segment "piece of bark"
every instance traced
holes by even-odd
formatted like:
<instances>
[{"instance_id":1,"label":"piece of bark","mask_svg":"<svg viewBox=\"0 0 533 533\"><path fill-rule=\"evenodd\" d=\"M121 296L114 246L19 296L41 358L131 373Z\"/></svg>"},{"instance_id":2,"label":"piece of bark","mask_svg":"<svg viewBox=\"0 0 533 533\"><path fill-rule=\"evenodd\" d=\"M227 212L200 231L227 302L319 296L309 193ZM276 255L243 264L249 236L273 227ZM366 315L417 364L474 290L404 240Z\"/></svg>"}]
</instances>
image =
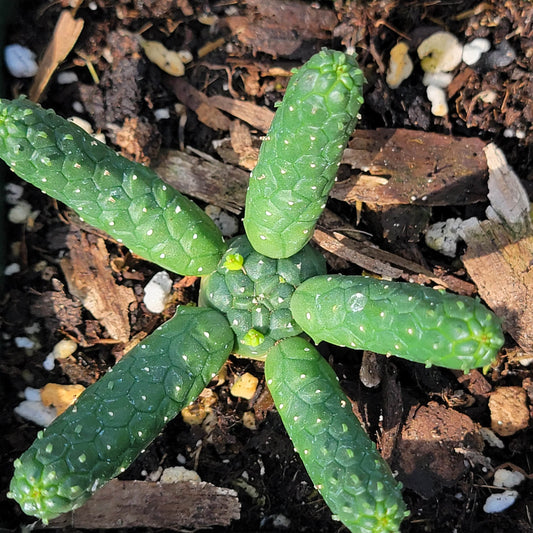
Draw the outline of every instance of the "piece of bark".
<instances>
[{"instance_id":1,"label":"piece of bark","mask_svg":"<svg viewBox=\"0 0 533 533\"><path fill-rule=\"evenodd\" d=\"M251 102L243 101L238 100L220 95L216 95L208 98L209 104L240 119L258 130L267 133L274 116L274 112L265 107L259 106Z\"/></svg>"},{"instance_id":2,"label":"piece of bark","mask_svg":"<svg viewBox=\"0 0 533 533\"><path fill-rule=\"evenodd\" d=\"M253 146L253 139L247 126L242 122L238 120L233 121L230 129L231 141L231 145L236 154L238 154L239 158L238 165L247 169L251 170L256 166L259 149Z\"/></svg>"},{"instance_id":3,"label":"piece of bark","mask_svg":"<svg viewBox=\"0 0 533 533\"><path fill-rule=\"evenodd\" d=\"M486 143L478 138L464 138L427 132L402 129L379 129L375 130L356 130L343 156L343 163L363 171L335 185L331 193L332 197L349 203L366 202L379 205L402 204L416 204L429 206L440 205L463 205L486 200L487 190L486 180L487 168L483 150Z\"/></svg>"},{"instance_id":4,"label":"piece of bark","mask_svg":"<svg viewBox=\"0 0 533 533\"><path fill-rule=\"evenodd\" d=\"M204 124L212 129L216 130L229 131L231 120L209 102L209 98L203 93L199 91L184 79L182 78L167 76L166 83L180 101L197 114L199 120Z\"/></svg>"},{"instance_id":5,"label":"piece of bark","mask_svg":"<svg viewBox=\"0 0 533 533\"><path fill-rule=\"evenodd\" d=\"M381 261L357 250L357 242L338 233L330 234L317 228L313 235L314 242L326 250L340 257L365 269L385 277L389 277L393 279L399 278L404 271L394 267L388 262Z\"/></svg>"},{"instance_id":6,"label":"piece of bark","mask_svg":"<svg viewBox=\"0 0 533 533\"><path fill-rule=\"evenodd\" d=\"M153 168L166 182L186 195L211 203L236 214L242 214L250 174L236 167L214 160L208 160L177 150L166 150L161 152L158 160L154 162ZM426 281L430 280L457 293L471 295L474 291L473 285L450 275L434 273L419 264L379 248L367 242L357 241L329 228L334 226L347 231L355 231L354 227L348 226L327 208L323 213L313 237L314 241L325 250L343 259L383 276L398 278L407 272L423 277Z\"/></svg>"},{"instance_id":7,"label":"piece of bark","mask_svg":"<svg viewBox=\"0 0 533 533\"><path fill-rule=\"evenodd\" d=\"M35 294L32 299L31 308L31 312L33 316L44 319L45 325L48 330L54 332L60 329L73 333L79 338L81 335L77 327L82 323L81 312L82 314L82 306L79 301L69 298L65 293L63 284L57 279L53 277L52 282L53 290Z\"/></svg>"},{"instance_id":8,"label":"piece of bark","mask_svg":"<svg viewBox=\"0 0 533 533\"><path fill-rule=\"evenodd\" d=\"M236 167L219 162L213 159L208 160L177 150L162 150L158 159L154 162L153 169L169 184L184 194L218 206L236 214L240 214L244 206L249 177L249 173Z\"/></svg>"},{"instance_id":9,"label":"piece of bark","mask_svg":"<svg viewBox=\"0 0 533 533\"><path fill-rule=\"evenodd\" d=\"M128 481L112 480L94 494L88 502L80 508L50 521L49 528L65 527L84 529L110 529L134 527L150 527L181 531L186 527L194 530L218 526L228 526L232 520L240 519L240 504L236 492L231 489L218 487L206 482L193 482L163 483L143 481Z\"/></svg>"},{"instance_id":10,"label":"piece of bark","mask_svg":"<svg viewBox=\"0 0 533 533\"><path fill-rule=\"evenodd\" d=\"M462 258L466 270L478 288L479 295L496 314L502 319L504 328L515 340L526 353L533 353L533 333L530 328L533 321L533 303L530 296L533 290L533 270L530 265L533 254L533 233L530 226L528 197L518 178L506 164L502 153L491 144L486 150L490 173L489 182L491 205L487 212L490 219L482 221L472 218L465 221L460 230L468 248Z\"/></svg>"},{"instance_id":11,"label":"piece of bark","mask_svg":"<svg viewBox=\"0 0 533 533\"><path fill-rule=\"evenodd\" d=\"M383 391L382 395L383 399L382 403L383 415L380 421L379 446L381 453L385 460L391 463L397 446L397 441L400 434L404 413L402 399L402 389L398 379L398 375L397 370L394 364L388 364L382 363L382 369L384 370L382 383ZM383 356L378 355L377 357L383 360Z\"/></svg>"},{"instance_id":12,"label":"piece of bark","mask_svg":"<svg viewBox=\"0 0 533 533\"><path fill-rule=\"evenodd\" d=\"M51 77L58 67L64 60L70 52L76 43L83 28L84 22L82 18L75 19L69 10L63 10L60 15L55 27L54 32L42 59L39 63L39 68L30 88L29 93L29 99L38 103Z\"/></svg>"},{"instance_id":13,"label":"piece of bark","mask_svg":"<svg viewBox=\"0 0 533 533\"><path fill-rule=\"evenodd\" d=\"M118 341L125 342L129 339L130 333L129 313L130 307L136 300L133 289L117 284L109 264L109 256L104 241L101 237L91 236L91 238L84 232L73 231L67 237L67 242L70 252L69 256L62 259L60 264L66 278L70 293L80 299L85 308L104 326L111 338Z\"/></svg>"},{"instance_id":14,"label":"piece of bark","mask_svg":"<svg viewBox=\"0 0 533 533\"><path fill-rule=\"evenodd\" d=\"M275 0L267 2L256 0L247 1L248 9L246 16L233 16L225 17L222 23L227 26L240 42L252 49L253 53L262 52L269 54L275 57L303 58L307 59L316 47L316 41L332 38L332 33L338 22L336 15L332 10L316 8L305 3L292 0Z\"/></svg>"},{"instance_id":15,"label":"piece of bark","mask_svg":"<svg viewBox=\"0 0 533 533\"><path fill-rule=\"evenodd\" d=\"M366 270L392 279L396 279L407 276L411 278L411 273L421 277L418 282L427 282L431 281L450 290L459 294L471 295L474 291L474 287L469 283L450 275L435 273L417 263L390 252L381 249L368 242L355 240L335 231L318 229L313 233L313 241L322 248L335 255Z\"/></svg>"}]
</instances>

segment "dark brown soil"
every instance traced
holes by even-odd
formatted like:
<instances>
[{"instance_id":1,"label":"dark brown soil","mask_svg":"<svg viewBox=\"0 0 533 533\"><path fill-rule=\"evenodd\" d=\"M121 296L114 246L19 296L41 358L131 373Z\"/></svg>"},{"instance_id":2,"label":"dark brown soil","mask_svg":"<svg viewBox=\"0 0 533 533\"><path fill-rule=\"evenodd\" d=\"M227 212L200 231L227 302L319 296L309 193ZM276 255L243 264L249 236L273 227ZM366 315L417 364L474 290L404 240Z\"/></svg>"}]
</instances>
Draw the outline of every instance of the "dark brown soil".
<instances>
[{"instance_id":1,"label":"dark brown soil","mask_svg":"<svg viewBox=\"0 0 533 533\"><path fill-rule=\"evenodd\" d=\"M401 128L479 139L497 143L529 192L532 188L531 156L533 144L533 9L530 2L497 0L485 3L463 0L448 2L378 0L365 2L261 2L170 0L98 0L82 2L75 15L86 22L80 37L59 70L76 72L79 81L61 86L54 76L40 102L63 116L81 115L128 157L147 163L157 160L161 149L189 147L234 165L243 153L216 151L212 142L229 138L235 117L211 107L204 116L193 92L186 99L167 76L144 55L135 34L162 42L168 49L192 51L193 58L183 79L204 96L222 95L272 110L283 94L288 72L324 46L340 49L354 46L367 79L360 129ZM482 440L478 428L492 425L487 399L496 387L515 386L525 389L528 407L533 399L533 372L509 356L518 352L510 336L497 364L485 375L475 371L467 378L451 371L417 365L394 358L379 358L376 369L382 378L375 389L364 386L358 376L362 365L367 369L368 355L323 344L320 349L333 365L367 430L406 486L404 496L411 513L401 529L406 532L532 532L532 481L528 478L519 486L517 503L502 513L488 514L482 510L487 497L498 490L491 485L494 470L507 463L528 475L532 473L533 433L531 426L501 438L503 449L491 446ZM0 528L12 532L31 522L6 495L15 460L31 443L40 428L13 413L25 388L55 383L90 385L123 354L127 343L113 341L100 321L96 320L69 290L62 259L71 255L72 242L82 234L90 247L103 235L84 226L66 209L8 173L6 181L24 185L23 198L39 213L30 225L8 223L6 263L19 263L21 272L6 277L0 305L0 401L2 405L0 457ZM216 394L214 425L189 426L178 416L120 478L145 479L147 473L178 464L178 455L207 482L237 490L242 507L240 520L208 531L248 532L253 531L335 532L343 530L315 490L292 447L266 389L261 363L231 358L225 382L211 385ZM444 272L476 291L459 259L448 259L425 246L423 232L429 223L453 217L483 216L487 201L466 203L452 198L435 206L356 206L334 199L328 206L351 228L369 233L374 244L436 272ZM453 32L463 43L475 37L486 37L496 46L506 41L517 55L506 67L485 61L473 66L460 65L448 90L450 112L444 119L432 116L419 68L395 91L384 82L389 50L407 36L413 47L436 27ZM174 301L162 316L150 314L142 304L143 286L159 268L134 256L106 237L107 257L100 257L115 283L129 289L133 297L124 309L130 338L150 332L180 304L196 301L198 282L174 277ZM50 42L59 13L75 1L23 0L7 32L7 43L23 43L41 55ZM43 369L42 362L58 341L69 336L81 345L75 356L49 372ZM250 401L232 397L229 389L235 377L247 371L260 378L258 390ZM6 77L6 97L28 92L32 81ZM362 269L328 254L330 270L359 274ZM30 337L38 347L28 350L17 347L16 337ZM257 429L245 427L242 414L252 411ZM169 117L156 122L154 110L169 107ZM209 54L198 57L203 46L221 39ZM480 100L481 90L496 93L493 103ZM290 518L289 527L276 526L278 514ZM251 127L254 149L263 133ZM177 92L183 105L177 110Z\"/></svg>"}]
</instances>

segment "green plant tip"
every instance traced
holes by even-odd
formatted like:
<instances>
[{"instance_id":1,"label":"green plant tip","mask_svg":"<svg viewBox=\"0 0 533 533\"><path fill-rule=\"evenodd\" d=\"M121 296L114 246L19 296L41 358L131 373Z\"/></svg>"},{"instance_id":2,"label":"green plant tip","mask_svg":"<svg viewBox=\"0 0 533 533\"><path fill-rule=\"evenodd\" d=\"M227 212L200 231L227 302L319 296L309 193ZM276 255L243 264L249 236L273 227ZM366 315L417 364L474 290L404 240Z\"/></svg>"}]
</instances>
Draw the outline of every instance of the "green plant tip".
<instances>
[{"instance_id":1,"label":"green plant tip","mask_svg":"<svg viewBox=\"0 0 533 533\"><path fill-rule=\"evenodd\" d=\"M227 270L234 271L243 270L244 259L242 255L238 253L233 254L228 254L223 265Z\"/></svg>"},{"instance_id":2,"label":"green plant tip","mask_svg":"<svg viewBox=\"0 0 533 533\"><path fill-rule=\"evenodd\" d=\"M263 343L265 338L262 333L252 328L246 333L242 339L242 343L248 346L256 347Z\"/></svg>"}]
</instances>

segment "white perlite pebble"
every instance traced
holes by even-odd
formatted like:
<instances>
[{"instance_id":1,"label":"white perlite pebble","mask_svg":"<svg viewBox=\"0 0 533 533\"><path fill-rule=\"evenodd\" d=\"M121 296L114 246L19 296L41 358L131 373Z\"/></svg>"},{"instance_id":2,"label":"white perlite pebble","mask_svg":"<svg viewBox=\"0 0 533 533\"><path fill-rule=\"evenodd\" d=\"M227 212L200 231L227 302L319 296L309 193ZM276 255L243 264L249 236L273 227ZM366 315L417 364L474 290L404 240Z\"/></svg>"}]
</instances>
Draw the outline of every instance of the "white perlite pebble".
<instances>
[{"instance_id":1,"label":"white perlite pebble","mask_svg":"<svg viewBox=\"0 0 533 533\"><path fill-rule=\"evenodd\" d=\"M35 347L35 342L30 339L26 337L15 337L15 344L18 348L31 349Z\"/></svg>"},{"instance_id":2,"label":"white perlite pebble","mask_svg":"<svg viewBox=\"0 0 533 533\"><path fill-rule=\"evenodd\" d=\"M481 55L489 50L491 46L490 41L484 38L477 38L472 41L464 45L462 59L464 63L468 65L472 65L476 63L481 57Z\"/></svg>"},{"instance_id":3,"label":"white perlite pebble","mask_svg":"<svg viewBox=\"0 0 533 533\"><path fill-rule=\"evenodd\" d=\"M87 133L93 135L94 131L90 122L80 117L76 116L72 116L67 118L67 120L75 124L79 127L81 128Z\"/></svg>"},{"instance_id":4,"label":"white perlite pebble","mask_svg":"<svg viewBox=\"0 0 533 533\"><path fill-rule=\"evenodd\" d=\"M490 446L502 449L505 447L503 442L490 428L482 427L480 429L480 433L486 443L487 442Z\"/></svg>"},{"instance_id":5,"label":"white perlite pebble","mask_svg":"<svg viewBox=\"0 0 533 533\"><path fill-rule=\"evenodd\" d=\"M508 470L504 468L499 468L494 474L493 485L497 487L506 488L511 488L517 486L525 480L525 476L521 472Z\"/></svg>"},{"instance_id":6,"label":"white perlite pebble","mask_svg":"<svg viewBox=\"0 0 533 533\"><path fill-rule=\"evenodd\" d=\"M447 87L451 82L453 78L452 74L448 72L426 72L423 77L423 83L426 87L432 85L443 89Z\"/></svg>"},{"instance_id":7,"label":"white perlite pebble","mask_svg":"<svg viewBox=\"0 0 533 533\"><path fill-rule=\"evenodd\" d=\"M8 219L11 223L16 224L25 224L32 215L35 216L39 211L32 211L32 207L26 200L21 200L18 204L14 205L8 212Z\"/></svg>"},{"instance_id":8,"label":"white perlite pebble","mask_svg":"<svg viewBox=\"0 0 533 533\"><path fill-rule=\"evenodd\" d=\"M410 76L413 70L413 63L409 55L409 45L405 42L400 42L392 48L390 55L390 59L386 77L386 81L389 86L394 89L400 86L402 82Z\"/></svg>"},{"instance_id":9,"label":"white perlite pebble","mask_svg":"<svg viewBox=\"0 0 533 533\"><path fill-rule=\"evenodd\" d=\"M165 469L162 474L160 480L161 483L175 483L187 481L197 482L201 482L201 479L197 472L189 470L182 466L177 466L171 467Z\"/></svg>"},{"instance_id":10,"label":"white perlite pebble","mask_svg":"<svg viewBox=\"0 0 533 533\"><path fill-rule=\"evenodd\" d=\"M13 205L17 204L21 199L24 192L24 188L21 185L10 182L5 185L5 200L7 204Z\"/></svg>"},{"instance_id":11,"label":"white perlite pebble","mask_svg":"<svg viewBox=\"0 0 533 533\"><path fill-rule=\"evenodd\" d=\"M78 346L76 342L70 339L62 339L55 345L52 352L48 355L43 363L43 367L50 372L54 368L56 359L65 359L72 355L76 350Z\"/></svg>"},{"instance_id":12,"label":"white perlite pebble","mask_svg":"<svg viewBox=\"0 0 533 533\"><path fill-rule=\"evenodd\" d=\"M497 513L501 512L505 510L514 504L518 496L518 492L513 490L507 490L501 493L493 494L488 497L483 507L484 513Z\"/></svg>"},{"instance_id":13,"label":"white perlite pebble","mask_svg":"<svg viewBox=\"0 0 533 533\"><path fill-rule=\"evenodd\" d=\"M422 42L416 50L421 61L421 67L426 72L449 72L453 70L458 66L462 59L463 47L455 35L445 31L439 31L434 33Z\"/></svg>"},{"instance_id":14,"label":"white perlite pebble","mask_svg":"<svg viewBox=\"0 0 533 533\"><path fill-rule=\"evenodd\" d=\"M37 402L41 401L41 390L33 387L26 387L24 390L24 399L28 401L32 401Z\"/></svg>"},{"instance_id":15,"label":"white perlite pebble","mask_svg":"<svg viewBox=\"0 0 533 533\"><path fill-rule=\"evenodd\" d=\"M46 428L57 416L55 408L51 407L45 407L41 401L35 401L25 400L15 407L14 411L17 415L38 425Z\"/></svg>"},{"instance_id":16,"label":"white perlite pebble","mask_svg":"<svg viewBox=\"0 0 533 533\"><path fill-rule=\"evenodd\" d=\"M18 78L29 78L35 76L38 70L38 66L35 53L30 49L19 44L13 44L5 47L4 50L4 58L7 69L12 76Z\"/></svg>"},{"instance_id":17,"label":"white perlite pebble","mask_svg":"<svg viewBox=\"0 0 533 533\"><path fill-rule=\"evenodd\" d=\"M162 271L155 274L145 287L144 292L145 292L143 301L149 311L153 313L160 313L164 311L169 296L172 288L173 283L169 275L166 271Z\"/></svg>"},{"instance_id":18,"label":"white perlite pebble","mask_svg":"<svg viewBox=\"0 0 533 533\"><path fill-rule=\"evenodd\" d=\"M156 120L157 121L167 119L171 118L170 117L170 112L169 108L160 108L154 110L154 116Z\"/></svg>"},{"instance_id":19,"label":"white perlite pebble","mask_svg":"<svg viewBox=\"0 0 533 533\"><path fill-rule=\"evenodd\" d=\"M76 351L78 344L74 341L70 339L61 339L54 347L52 353L56 359L66 359Z\"/></svg>"},{"instance_id":20,"label":"white perlite pebble","mask_svg":"<svg viewBox=\"0 0 533 533\"><path fill-rule=\"evenodd\" d=\"M431 248L449 257L455 257L457 249L457 243L460 238L459 230L463 222L463 220L459 218L451 218L447 220L435 223L428 227L425 237L426 244Z\"/></svg>"},{"instance_id":21,"label":"white perlite pebble","mask_svg":"<svg viewBox=\"0 0 533 533\"><path fill-rule=\"evenodd\" d=\"M442 88L433 85L429 85L426 90L427 96L432 105L431 108L431 113L435 116L439 117L443 117L447 115L449 110L447 102L446 92Z\"/></svg>"},{"instance_id":22,"label":"white perlite pebble","mask_svg":"<svg viewBox=\"0 0 533 533\"><path fill-rule=\"evenodd\" d=\"M43 362L43 368L48 371L52 371L54 369L55 365L55 358L53 354L54 353L49 353Z\"/></svg>"},{"instance_id":23,"label":"white perlite pebble","mask_svg":"<svg viewBox=\"0 0 533 533\"><path fill-rule=\"evenodd\" d=\"M10 276L20 272L21 268L19 264L17 263L11 263L5 267L4 274L6 276Z\"/></svg>"},{"instance_id":24,"label":"white perlite pebble","mask_svg":"<svg viewBox=\"0 0 533 533\"><path fill-rule=\"evenodd\" d=\"M64 71L59 73L58 74L56 80L58 84L63 85L65 85L75 83L78 81L78 77L76 73L72 71Z\"/></svg>"}]
</instances>

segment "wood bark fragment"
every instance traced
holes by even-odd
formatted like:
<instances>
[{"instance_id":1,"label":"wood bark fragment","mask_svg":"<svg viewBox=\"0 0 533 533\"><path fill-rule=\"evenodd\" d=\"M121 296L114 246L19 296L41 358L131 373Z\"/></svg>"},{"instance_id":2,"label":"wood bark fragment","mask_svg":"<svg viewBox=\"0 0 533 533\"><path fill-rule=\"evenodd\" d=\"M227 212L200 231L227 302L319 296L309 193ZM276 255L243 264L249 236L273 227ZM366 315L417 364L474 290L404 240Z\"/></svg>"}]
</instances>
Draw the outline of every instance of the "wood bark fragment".
<instances>
[{"instance_id":1,"label":"wood bark fragment","mask_svg":"<svg viewBox=\"0 0 533 533\"><path fill-rule=\"evenodd\" d=\"M109 255L105 246L105 241L99 237L90 238L83 232L71 232L66 239L71 254L61 260L61 267L66 277L70 293L79 298L82 303L105 328L112 339L124 342L128 341L130 334L129 311L130 307L136 300L133 289L117 284L109 264Z\"/></svg>"},{"instance_id":2,"label":"wood bark fragment","mask_svg":"<svg viewBox=\"0 0 533 533\"><path fill-rule=\"evenodd\" d=\"M238 100L220 95L209 97L209 104L240 119L258 130L267 133L274 116L274 112L265 107L259 106L251 102L243 101Z\"/></svg>"},{"instance_id":3,"label":"wood bark fragment","mask_svg":"<svg viewBox=\"0 0 533 533\"><path fill-rule=\"evenodd\" d=\"M210 128L216 130L228 131L231 123L230 119L212 105L210 104L209 99L205 94L198 90L182 78L172 77L168 76L166 79L167 84L181 102L196 113L200 121Z\"/></svg>"},{"instance_id":4,"label":"wood bark fragment","mask_svg":"<svg viewBox=\"0 0 533 533\"><path fill-rule=\"evenodd\" d=\"M316 229L313 236L314 242L324 249L331 253L378 275L393 279L406 278L412 279L411 273L421 277L418 281L422 283L431 281L454 292L461 294L472 294L474 289L470 284L450 275L441 274L432 272L416 262L408 260L398 255L381 249L368 242L355 240L335 231Z\"/></svg>"},{"instance_id":5,"label":"wood bark fragment","mask_svg":"<svg viewBox=\"0 0 533 533\"><path fill-rule=\"evenodd\" d=\"M352 204L359 201L383 205L397 204L440 205L463 205L486 200L487 190L486 180L487 166L482 150L486 142L476 138L463 138L446 135L401 129L378 129L376 130L356 130L343 156L343 163L361 171L347 179L336 184L331 193L332 197Z\"/></svg>"},{"instance_id":6,"label":"wood bark fragment","mask_svg":"<svg viewBox=\"0 0 533 533\"><path fill-rule=\"evenodd\" d=\"M462 226L462 235L468 247L462 258L466 270L478 288L479 294L487 304L503 321L504 328L515 340L526 353L533 353L533 333L530 328L533 321L533 271L532 267L533 247L533 234L529 217L529 201L527 195L518 178L506 164L504 156L493 144L486 151L490 174L489 183L491 206L487 210L488 220L468 219Z\"/></svg>"},{"instance_id":7,"label":"wood bark fragment","mask_svg":"<svg viewBox=\"0 0 533 533\"><path fill-rule=\"evenodd\" d=\"M244 208L246 191L249 177L248 173L236 167L213 160L206 160L178 150L165 150L160 153L158 160L154 162L153 169L169 184L184 194L218 206L236 214L240 214Z\"/></svg>"},{"instance_id":8,"label":"wood bark fragment","mask_svg":"<svg viewBox=\"0 0 533 533\"><path fill-rule=\"evenodd\" d=\"M259 149L253 146L253 139L247 126L243 122L236 120L232 122L230 131L232 148L239 157L238 165L252 171L256 164L258 156Z\"/></svg>"},{"instance_id":9,"label":"wood bark fragment","mask_svg":"<svg viewBox=\"0 0 533 533\"><path fill-rule=\"evenodd\" d=\"M114 479L97 491L85 505L78 509L50 521L49 528L66 527L84 529L113 529L135 527L150 527L181 531L185 528L200 529L218 526L228 526L232 520L240 519L240 504L235 490L215 486L205 482L192 482L164 483L141 481L122 481Z\"/></svg>"},{"instance_id":10,"label":"wood bark fragment","mask_svg":"<svg viewBox=\"0 0 533 533\"><path fill-rule=\"evenodd\" d=\"M252 49L254 53L263 52L278 57L308 58L312 52L317 51L316 41L330 39L338 21L334 11L323 8L316 8L302 2L291 0L276 0L265 2L258 0L247 1L248 10L245 16L239 15L224 17L223 23L240 42ZM309 41L308 47L305 42Z\"/></svg>"}]
</instances>

